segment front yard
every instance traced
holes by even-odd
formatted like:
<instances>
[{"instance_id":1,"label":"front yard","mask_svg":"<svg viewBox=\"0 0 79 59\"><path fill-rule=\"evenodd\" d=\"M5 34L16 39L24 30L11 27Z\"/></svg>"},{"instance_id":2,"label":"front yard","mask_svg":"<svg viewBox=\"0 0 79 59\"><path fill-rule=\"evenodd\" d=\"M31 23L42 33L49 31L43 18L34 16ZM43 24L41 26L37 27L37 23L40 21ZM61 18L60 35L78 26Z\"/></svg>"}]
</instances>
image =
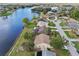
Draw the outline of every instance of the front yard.
<instances>
[{"instance_id":1,"label":"front yard","mask_svg":"<svg viewBox=\"0 0 79 59\"><path fill-rule=\"evenodd\" d=\"M54 23L49 21L48 24L50 26L56 27L55 26L55 24Z\"/></svg>"},{"instance_id":2,"label":"front yard","mask_svg":"<svg viewBox=\"0 0 79 59\"><path fill-rule=\"evenodd\" d=\"M79 36L77 36L74 32L70 31L65 31L66 35L70 38L79 38Z\"/></svg>"},{"instance_id":3,"label":"front yard","mask_svg":"<svg viewBox=\"0 0 79 59\"><path fill-rule=\"evenodd\" d=\"M58 57L59 56L69 56L70 54L68 50L64 49L55 49L55 51Z\"/></svg>"},{"instance_id":4,"label":"front yard","mask_svg":"<svg viewBox=\"0 0 79 59\"><path fill-rule=\"evenodd\" d=\"M67 26L67 25L66 21L62 21L60 24L62 27Z\"/></svg>"},{"instance_id":5,"label":"front yard","mask_svg":"<svg viewBox=\"0 0 79 59\"><path fill-rule=\"evenodd\" d=\"M75 44L75 48L79 51L79 42L72 42Z\"/></svg>"},{"instance_id":6,"label":"front yard","mask_svg":"<svg viewBox=\"0 0 79 59\"><path fill-rule=\"evenodd\" d=\"M69 56L70 55L69 51L63 48L65 44L61 37L59 33L55 31L52 31L51 39L50 40L50 44L53 48L55 51L58 57L59 56Z\"/></svg>"}]
</instances>

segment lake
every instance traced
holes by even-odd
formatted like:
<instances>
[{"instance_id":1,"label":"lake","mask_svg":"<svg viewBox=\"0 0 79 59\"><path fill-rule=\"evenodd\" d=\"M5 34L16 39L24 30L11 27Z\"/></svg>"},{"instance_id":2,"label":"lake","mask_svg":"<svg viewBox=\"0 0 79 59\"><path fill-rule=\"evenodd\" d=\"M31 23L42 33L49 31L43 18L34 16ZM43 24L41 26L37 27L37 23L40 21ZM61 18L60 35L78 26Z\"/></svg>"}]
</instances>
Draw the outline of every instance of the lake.
<instances>
[{"instance_id":1,"label":"lake","mask_svg":"<svg viewBox=\"0 0 79 59\"><path fill-rule=\"evenodd\" d=\"M0 55L4 55L7 53L5 52L9 52L8 51L12 46L16 39L20 34L22 32L23 26L22 19L26 17L30 20L32 20L33 16L38 16L38 14L37 13L33 13L31 9L32 8L20 8L18 9L9 16L8 15L7 19L3 19L3 17L0 17Z\"/></svg>"}]
</instances>

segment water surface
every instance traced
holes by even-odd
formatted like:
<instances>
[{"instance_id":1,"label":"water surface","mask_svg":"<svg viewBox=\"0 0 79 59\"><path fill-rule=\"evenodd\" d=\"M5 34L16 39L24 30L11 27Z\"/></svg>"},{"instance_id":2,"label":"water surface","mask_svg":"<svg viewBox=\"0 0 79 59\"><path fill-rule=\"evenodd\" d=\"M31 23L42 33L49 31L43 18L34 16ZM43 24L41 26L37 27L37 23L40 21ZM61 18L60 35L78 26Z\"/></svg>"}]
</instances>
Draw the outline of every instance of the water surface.
<instances>
[{"instance_id":1,"label":"water surface","mask_svg":"<svg viewBox=\"0 0 79 59\"><path fill-rule=\"evenodd\" d=\"M31 9L32 8L23 8L25 9L20 8L18 9L14 12L13 11L12 15L9 16L5 19L2 18L4 17L0 17L0 55L5 55L6 52L10 49L13 44L13 43L19 35L21 32L23 28L23 26L22 19L26 17L30 20L32 20L33 16L39 16L37 14L32 12Z\"/></svg>"}]
</instances>

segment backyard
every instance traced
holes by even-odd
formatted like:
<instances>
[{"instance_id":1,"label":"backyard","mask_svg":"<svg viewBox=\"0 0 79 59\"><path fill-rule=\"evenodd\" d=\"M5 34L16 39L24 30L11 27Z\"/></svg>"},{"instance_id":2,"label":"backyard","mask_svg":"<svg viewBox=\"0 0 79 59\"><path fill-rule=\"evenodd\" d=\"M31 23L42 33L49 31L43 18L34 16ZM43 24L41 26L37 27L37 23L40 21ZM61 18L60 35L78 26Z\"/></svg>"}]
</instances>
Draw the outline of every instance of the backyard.
<instances>
[{"instance_id":1,"label":"backyard","mask_svg":"<svg viewBox=\"0 0 79 59\"><path fill-rule=\"evenodd\" d=\"M24 42L29 41L26 39L24 39L24 36L26 32L31 31L29 29L25 28L24 29L21 34L20 36L15 43L13 47L14 48L11 52L10 50L11 54L9 55L13 56L17 56L15 55L19 56L23 56L21 55L26 56L24 55L30 56L34 55L35 52L33 51L28 51L19 49Z\"/></svg>"},{"instance_id":2,"label":"backyard","mask_svg":"<svg viewBox=\"0 0 79 59\"><path fill-rule=\"evenodd\" d=\"M25 18L24 17L23 22L25 25L23 30L21 34L17 40L16 38L16 41L12 49L14 50L9 51L12 53L9 55L13 56L18 55L19 56L23 56L21 55L26 56L26 55L29 56L34 56L35 53L33 41L34 41L34 38L35 34L34 36L35 32L34 34L33 29L36 25L37 24L32 21L28 21L28 20L29 19Z\"/></svg>"}]
</instances>

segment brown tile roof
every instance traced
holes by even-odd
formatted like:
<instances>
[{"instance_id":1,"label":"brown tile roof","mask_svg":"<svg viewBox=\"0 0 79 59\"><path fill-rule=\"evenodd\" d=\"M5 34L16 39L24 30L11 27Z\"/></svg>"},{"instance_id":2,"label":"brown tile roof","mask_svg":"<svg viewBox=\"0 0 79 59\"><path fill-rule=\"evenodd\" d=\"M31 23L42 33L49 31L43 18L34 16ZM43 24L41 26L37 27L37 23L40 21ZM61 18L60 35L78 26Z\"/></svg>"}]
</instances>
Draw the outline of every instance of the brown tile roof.
<instances>
[{"instance_id":1,"label":"brown tile roof","mask_svg":"<svg viewBox=\"0 0 79 59\"><path fill-rule=\"evenodd\" d=\"M43 43L49 44L49 36L45 34L40 34L36 36L35 39L34 43L35 45Z\"/></svg>"}]
</instances>

